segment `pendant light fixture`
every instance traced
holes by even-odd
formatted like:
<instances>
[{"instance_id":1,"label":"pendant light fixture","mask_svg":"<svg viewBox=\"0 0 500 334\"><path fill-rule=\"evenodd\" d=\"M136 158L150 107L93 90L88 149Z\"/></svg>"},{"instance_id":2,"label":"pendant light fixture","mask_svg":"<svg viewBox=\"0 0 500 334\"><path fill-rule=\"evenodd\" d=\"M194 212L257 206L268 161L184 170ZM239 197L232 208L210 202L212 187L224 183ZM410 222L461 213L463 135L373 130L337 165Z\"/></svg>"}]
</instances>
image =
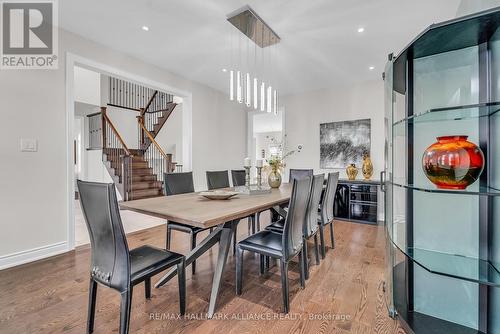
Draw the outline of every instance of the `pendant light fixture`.
<instances>
[{"instance_id":1,"label":"pendant light fixture","mask_svg":"<svg viewBox=\"0 0 500 334\"><path fill-rule=\"evenodd\" d=\"M241 53L241 41L242 35L238 34L238 43L239 65L230 64L234 68L229 70L229 98L231 101L235 100L235 94L237 103L244 103L249 108L257 110L277 113L278 107L278 93L275 87L274 91L271 84L273 79L269 73L264 73L264 68L265 49L280 42L280 38L256 13L250 6L245 6L228 15L227 20L242 33L247 37L243 39L246 46L246 57L243 63ZM249 43L250 39L254 44L254 62L250 61ZM257 45L261 51L261 63L257 63ZM269 48L267 58L271 61L270 53L272 48ZM257 69L260 69L261 77L259 78L257 74ZM264 82L264 74L267 78Z\"/></svg>"}]
</instances>

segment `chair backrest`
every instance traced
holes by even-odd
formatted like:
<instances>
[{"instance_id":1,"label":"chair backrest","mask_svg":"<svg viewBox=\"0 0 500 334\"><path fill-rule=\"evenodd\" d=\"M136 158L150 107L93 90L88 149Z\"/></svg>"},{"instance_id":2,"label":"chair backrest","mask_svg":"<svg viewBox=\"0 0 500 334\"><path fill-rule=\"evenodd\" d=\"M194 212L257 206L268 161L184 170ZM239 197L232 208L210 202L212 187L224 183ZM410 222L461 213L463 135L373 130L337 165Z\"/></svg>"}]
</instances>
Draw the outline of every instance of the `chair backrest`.
<instances>
[{"instance_id":1,"label":"chair backrest","mask_svg":"<svg viewBox=\"0 0 500 334\"><path fill-rule=\"evenodd\" d=\"M121 291L125 291L130 285L130 268L129 251L120 216L116 195L115 185L111 184L88 182L77 180L80 201L90 238L91 248L91 274L94 279L103 284Z\"/></svg>"},{"instance_id":2,"label":"chair backrest","mask_svg":"<svg viewBox=\"0 0 500 334\"><path fill-rule=\"evenodd\" d=\"M246 174L245 170L231 170L232 179L233 185L234 187L239 186L244 186L245 184L245 180Z\"/></svg>"},{"instance_id":3,"label":"chair backrest","mask_svg":"<svg viewBox=\"0 0 500 334\"><path fill-rule=\"evenodd\" d=\"M318 228L318 220L319 216L318 211L321 200L322 191L323 191L324 178L324 174L320 174L313 176L311 187L311 192L307 209L307 214L306 223L304 226L304 235L307 239L316 232Z\"/></svg>"},{"instance_id":4,"label":"chair backrest","mask_svg":"<svg viewBox=\"0 0 500 334\"><path fill-rule=\"evenodd\" d=\"M192 172L183 172L179 173L164 173L164 192L166 196L181 194L194 192L193 176Z\"/></svg>"},{"instance_id":5,"label":"chair backrest","mask_svg":"<svg viewBox=\"0 0 500 334\"><path fill-rule=\"evenodd\" d=\"M301 250L303 243L303 232L307 211L311 187L312 178L308 177L309 178L297 179L293 180L293 184L292 191L289 203L288 213L285 219L283 234L283 251L284 259L287 261Z\"/></svg>"},{"instance_id":6,"label":"chair backrest","mask_svg":"<svg viewBox=\"0 0 500 334\"><path fill-rule=\"evenodd\" d=\"M227 170L223 171L207 171L206 173L208 190L210 190L224 188L230 187L229 181L228 172Z\"/></svg>"},{"instance_id":7,"label":"chair backrest","mask_svg":"<svg viewBox=\"0 0 500 334\"><path fill-rule=\"evenodd\" d=\"M323 224L327 224L331 222L334 218L334 203L339 177L339 171L334 173L329 173L326 187L325 192L321 206L321 210L322 220Z\"/></svg>"},{"instance_id":8,"label":"chair backrest","mask_svg":"<svg viewBox=\"0 0 500 334\"><path fill-rule=\"evenodd\" d=\"M289 183L293 183L291 182L295 179L300 179L313 176L313 169L290 169L289 178Z\"/></svg>"}]
</instances>

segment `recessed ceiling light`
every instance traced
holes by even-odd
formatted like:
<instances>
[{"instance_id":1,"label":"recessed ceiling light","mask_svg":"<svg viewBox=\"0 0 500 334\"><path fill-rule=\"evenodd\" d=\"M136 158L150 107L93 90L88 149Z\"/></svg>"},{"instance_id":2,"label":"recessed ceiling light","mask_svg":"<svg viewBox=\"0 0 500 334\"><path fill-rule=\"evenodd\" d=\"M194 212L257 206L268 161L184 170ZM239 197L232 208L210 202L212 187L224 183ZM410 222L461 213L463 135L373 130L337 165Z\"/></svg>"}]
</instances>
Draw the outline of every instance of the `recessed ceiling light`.
<instances>
[{"instance_id":1,"label":"recessed ceiling light","mask_svg":"<svg viewBox=\"0 0 500 334\"><path fill-rule=\"evenodd\" d=\"M370 66L369 69L370 71L375 69L375 67L374 66Z\"/></svg>"},{"instance_id":2,"label":"recessed ceiling light","mask_svg":"<svg viewBox=\"0 0 500 334\"><path fill-rule=\"evenodd\" d=\"M222 72L227 72L227 70L228 69L224 68L223 67Z\"/></svg>"},{"instance_id":3,"label":"recessed ceiling light","mask_svg":"<svg viewBox=\"0 0 500 334\"><path fill-rule=\"evenodd\" d=\"M363 27L359 27L357 30L358 33L360 33L364 32L365 29Z\"/></svg>"},{"instance_id":4,"label":"recessed ceiling light","mask_svg":"<svg viewBox=\"0 0 500 334\"><path fill-rule=\"evenodd\" d=\"M149 27L147 26L142 26L142 30L147 31L149 31Z\"/></svg>"}]
</instances>

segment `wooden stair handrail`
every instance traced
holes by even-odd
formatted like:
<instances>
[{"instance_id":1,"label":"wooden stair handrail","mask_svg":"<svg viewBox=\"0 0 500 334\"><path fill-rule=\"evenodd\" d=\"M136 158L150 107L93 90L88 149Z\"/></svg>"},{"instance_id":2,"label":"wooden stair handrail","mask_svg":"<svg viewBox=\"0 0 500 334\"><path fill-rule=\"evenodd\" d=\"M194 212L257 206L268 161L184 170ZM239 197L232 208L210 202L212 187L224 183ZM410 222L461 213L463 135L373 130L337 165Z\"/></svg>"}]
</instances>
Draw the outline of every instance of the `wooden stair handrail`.
<instances>
[{"instance_id":1,"label":"wooden stair handrail","mask_svg":"<svg viewBox=\"0 0 500 334\"><path fill-rule=\"evenodd\" d=\"M155 146L163 157L168 160L171 160L171 156L170 158L163 150L160 146L155 140L151 133L146 129L141 119L141 118L138 117L139 124L142 129L147 136L150 140Z\"/></svg>"},{"instance_id":2,"label":"wooden stair handrail","mask_svg":"<svg viewBox=\"0 0 500 334\"><path fill-rule=\"evenodd\" d=\"M141 108L140 113L141 111L141 116L144 115L144 114L148 109L152 103L154 99L158 93L158 90L155 90L155 91L149 100L146 106L144 107L146 108Z\"/></svg>"},{"instance_id":3,"label":"wooden stair handrail","mask_svg":"<svg viewBox=\"0 0 500 334\"><path fill-rule=\"evenodd\" d=\"M109 118L106 113L106 107L101 107L101 112L103 119L103 120L109 124L111 129L114 133L122 145L125 152L128 156L132 155L130 151L123 140L121 136ZM104 141L103 143L103 147L105 145Z\"/></svg>"}]
</instances>

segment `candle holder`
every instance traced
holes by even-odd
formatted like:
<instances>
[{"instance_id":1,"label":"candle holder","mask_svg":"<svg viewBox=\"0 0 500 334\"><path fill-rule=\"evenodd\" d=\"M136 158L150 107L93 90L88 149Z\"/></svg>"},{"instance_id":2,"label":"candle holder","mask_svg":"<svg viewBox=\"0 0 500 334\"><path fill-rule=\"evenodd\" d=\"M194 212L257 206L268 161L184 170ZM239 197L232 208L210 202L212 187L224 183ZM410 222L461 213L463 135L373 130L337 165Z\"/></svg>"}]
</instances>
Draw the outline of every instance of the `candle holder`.
<instances>
[{"instance_id":1,"label":"candle holder","mask_svg":"<svg viewBox=\"0 0 500 334\"><path fill-rule=\"evenodd\" d=\"M257 185L259 189L262 187L262 168L264 167L256 167L257 171Z\"/></svg>"},{"instance_id":2,"label":"candle holder","mask_svg":"<svg viewBox=\"0 0 500 334\"><path fill-rule=\"evenodd\" d=\"M250 166L246 166L244 167L245 169L245 187L248 188L250 187Z\"/></svg>"}]
</instances>

